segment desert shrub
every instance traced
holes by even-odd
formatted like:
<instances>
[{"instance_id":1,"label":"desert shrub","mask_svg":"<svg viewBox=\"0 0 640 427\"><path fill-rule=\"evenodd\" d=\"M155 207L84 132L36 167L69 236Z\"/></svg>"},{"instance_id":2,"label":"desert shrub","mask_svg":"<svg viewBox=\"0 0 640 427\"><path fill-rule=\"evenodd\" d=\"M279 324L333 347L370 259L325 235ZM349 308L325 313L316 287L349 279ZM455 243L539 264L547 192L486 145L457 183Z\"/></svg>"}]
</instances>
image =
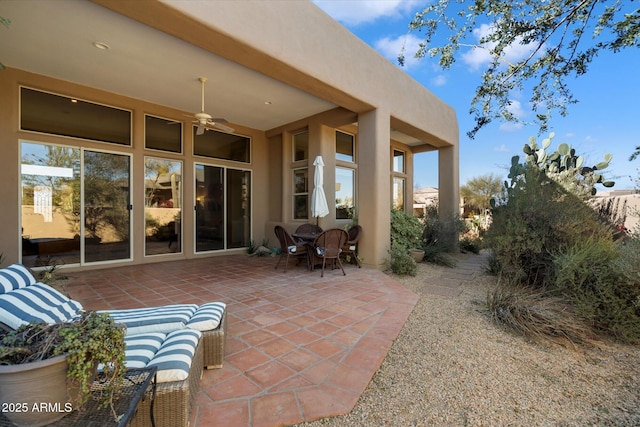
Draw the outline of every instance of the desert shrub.
<instances>
[{"instance_id":1,"label":"desert shrub","mask_svg":"<svg viewBox=\"0 0 640 427\"><path fill-rule=\"evenodd\" d=\"M424 224L422 234L423 247L430 246L438 249L442 252L455 252L457 248L458 238L461 233L467 230L466 222L458 215L452 215L445 219L440 218L437 204L425 208Z\"/></svg>"},{"instance_id":2,"label":"desert shrub","mask_svg":"<svg viewBox=\"0 0 640 427\"><path fill-rule=\"evenodd\" d=\"M501 272L512 281L539 288L546 287L549 278L553 272L553 255L562 252L563 248L574 246L585 239L611 239L611 227L600 222L595 212L580 199L569 194L560 186L545 176L543 172L532 168L527 168L522 178L515 187L510 189L507 203L494 208L492 223L485 236L485 243L492 249L496 265L500 266Z\"/></svg>"},{"instance_id":3,"label":"desert shrub","mask_svg":"<svg viewBox=\"0 0 640 427\"><path fill-rule=\"evenodd\" d=\"M502 268L501 264L496 256L494 251L490 251L487 259L487 263L485 267L486 272L491 275L497 276L501 274Z\"/></svg>"},{"instance_id":4,"label":"desert shrub","mask_svg":"<svg viewBox=\"0 0 640 427\"><path fill-rule=\"evenodd\" d=\"M405 248L405 250L422 247L422 241L423 225L418 218L401 210L391 209L391 245Z\"/></svg>"},{"instance_id":5,"label":"desert shrub","mask_svg":"<svg viewBox=\"0 0 640 427\"><path fill-rule=\"evenodd\" d=\"M640 343L640 311L638 305L640 298L640 277L637 270L639 266L637 240L624 245L603 239L595 240L591 239L568 248L554 257L555 270L552 291L561 296L575 307L577 313L598 331L610 335L624 342Z\"/></svg>"},{"instance_id":6,"label":"desert shrub","mask_svg":"<svg viewBox=\"0 0 640 427\"><path fill-rule=\"evenodd\" d=\"M424 260L433 263L449 267L455 267L457 261L451 254L457 251L457 246L458 238L461 232L466 231L466 223L457 215L453 215L449 218L443 220L439 214L437 205L426 207L424 219L424 225L422 233L422 248L425 252Z\"/></svg>"},{"instance_id":7,"label":"desert shrub","mask_svg":"<svg viewBox=\"0 0 640 427\"><path fill-rule=\"evenodd\" d=\"M499 283L497 287L487 295L487 306L491 317L495 322L504 326L516 333L540 343L552 341L564 344L578 344L586 342L591 335L591 329L567 305L562 299L551 297L543 291L515 283Z\"/></svg>"},{"instance_id":8,"label":"desert shrub","mask_svg":"<svg viewBox=\"0 0 640 427\"><path fill-rule=\"evenodd\" d=\"M389 259L387 262L390 270L394 273L400 275L405 275L416 276L417 272L417 265L415 261L408 253L406 248L396 243L393 243L389 251Z\"/></svg>"},{"instance_id":9,"label":"desert shrub","mask_svg":"<svg viewBox=\"0 0 640 427\"><path fill-rule=\"evenodd\" d=\"M456 266L458 262L456 258L449 252L444 251L441 247L430 245L424 247L425 254L423 260L434 264L452 268Z\"/></svg>"},{"instance_id":10,"label":"desert shrub","mask_svg":"<svg viewBox=\"0 0 640 427\"><path fill-rule=\"evenodd\" d=\"M512 301L516 298L530 297L549 298L557 303L574 318L578 318L596 332L609 335L624 342L640 343L640 250L639 240L631 237L622 241L614 241L615 228L601 218L594 209L547 178L543 172L527 169L520 180L515 181L509 191L509 197L505 204L494 208L492 225L484 237L491 250L490 269L498 274L505 285L496 291L499 295L489 298L504 314L506 310L520 322L530 321L535 329L576 341L573 332L579 332L580 328L567 332L552 324L546 329L541 326L540 309L529 310L529 305L519 303L499 305L496 301ZM494 316L507 323L514 321L502 316ZM530 335L523 326L519 326L522 332Z\"/></svg>"},{"instance_id":11,"label":"desert shrub","mask_svg":"<svg viewBox=\"0 0 640 427\"><path fill-rule=\"evenodd\" d=\"M473 238L469 236L464 236L460 241L460 248L461 252L465 253L470 252L475 254L479 254L482 247L481 241L477 238Z\"/></svg>"}]
</instances>

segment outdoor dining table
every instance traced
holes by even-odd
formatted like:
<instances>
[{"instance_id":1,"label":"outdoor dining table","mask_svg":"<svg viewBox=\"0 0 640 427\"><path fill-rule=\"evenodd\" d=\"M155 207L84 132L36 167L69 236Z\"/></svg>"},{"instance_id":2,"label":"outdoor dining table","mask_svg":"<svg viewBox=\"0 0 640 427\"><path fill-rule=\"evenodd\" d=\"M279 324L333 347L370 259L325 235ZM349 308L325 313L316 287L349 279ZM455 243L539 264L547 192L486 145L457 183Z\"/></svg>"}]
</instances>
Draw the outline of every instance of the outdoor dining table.
<instances>
[{"instance_id":1,"label":"outdoor dining table","mask_svg":"<svg viewBox=\"0 0 640 427\"><path fill-rule=\"evenodd\" d=\"M292 236L293 237L307 243L312 243L316 240L314 239L320 234L318 233L293 233Z\"/></svg>"}]
</instances>

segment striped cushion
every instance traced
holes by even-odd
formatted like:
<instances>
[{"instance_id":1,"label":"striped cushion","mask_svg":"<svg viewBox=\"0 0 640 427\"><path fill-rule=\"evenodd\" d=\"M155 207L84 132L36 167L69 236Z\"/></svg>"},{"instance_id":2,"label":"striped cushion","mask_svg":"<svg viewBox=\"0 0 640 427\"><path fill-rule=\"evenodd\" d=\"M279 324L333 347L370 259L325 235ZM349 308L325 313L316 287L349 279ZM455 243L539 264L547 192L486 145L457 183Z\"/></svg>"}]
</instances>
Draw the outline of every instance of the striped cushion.
<instances>
[{"instance_id":1,"label":"striped cushion","mask_svg":"<svg viewBox=\"0 0 640 427\"><path fill-rule=\"evenodd\" d=\"M125 339L125 364L128 369L135 368L143 368L147 366L150 361L157 352L166 338L166 334L160 333L146 333L148 334L132 335L128 335Z\"/></svg>"},{"instance_id":2,"label":"striped cushion","mask_svg":"<svg viewBox=\"0 0 640 427\"><path fill-rule=\"evenodd\" d=\"M70 320L74 318L83 307L79 302L70 299L46 284L37 283L25 288L17 289L9 293L0 294L0 321L11 328L15 329L24 324L31 322L40 322L53 323Z\"/></svg>"},{"instance_id":3,"label":"striped cushion","mask_svg":"<svg viewBox=\"0 0 640 427\"><path fill-rule=\"evenodd\" d=\"M127 335L133 335L144 334L150 332L157 332L168 333L179 329L183 329L197 308L196 304L179 304L156 307L135 309L109 310L100 311L107 313L114 318L116 322L123 324L127 327Z\"/></svg>"},{"instance_id":4,"label":"striped cushion","mask_svg":"<svg viewBox=\"0 0 640 427\"><path fill-rule=\"evenodd\" d=\"M16 289L27 287L37 282L28 269L21 264L13 264L0 270L0 295Z\"/></svg>"},{"instance_id":5,"label":"striped cushion","mask_svg":"<svg viewBox=\"0 0 640 427\"><path fill-rule=\"evenodd\" d=\"M226 304L221 302L214 302L201 305L195 312L194 314L187 324L187 327L200 331L207 331L216 329L220 323L226 307Z\"/></svg>"},{"instance_id":6,"label":"striped cushion","mask_svg":"<svg viewBox=\"0 0 640 427\"><path fill-rule=\"evenodd\" d=\"M189 372L198 343L201 336L201 332L190 329L184 329L169 333L161 347L148 365L149 366L157 366L157 383L177 381L182 381L188 378Z\"/></svg>"}]
</instances>

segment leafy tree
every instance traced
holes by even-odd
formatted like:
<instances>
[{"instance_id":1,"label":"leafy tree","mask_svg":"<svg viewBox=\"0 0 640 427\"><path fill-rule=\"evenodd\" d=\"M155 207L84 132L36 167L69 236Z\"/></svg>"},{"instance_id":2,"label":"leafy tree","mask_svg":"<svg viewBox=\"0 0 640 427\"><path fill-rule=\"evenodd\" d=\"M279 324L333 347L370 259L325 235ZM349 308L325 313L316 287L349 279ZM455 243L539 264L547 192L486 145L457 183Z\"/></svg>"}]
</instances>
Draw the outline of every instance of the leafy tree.
<instances>
[{"instance_id":1,"label":"leafy tree","mask_svg":"<svg viewBox=\"0 0 640 427\"><path fill-rule=\"evenodd\" d=\"M437 57L441 66L446 70L454 63L456 55L463 46L483 50L488 56L489 62L472 101L471 113L475 116L475 127L467 133L471 139L483 127L495 119L516 122L520 121L510 110L512 91L523 91L525 82L535 81L530 100L541 132L546 131L551 111L555 110L565 117L568 105L577 102L566 83L572 78L586 73L591 62L602 51L618 52L625 48L640 47L640 10L631 2L620 0L577 0L573 1L519 0L476 0L472 2L457 0L435 0L427 8L417 14L410 24L410 29L424 31L424 39L415 57ZM446 44L437 45L434 39L448 33ZM400 63L404 64L404 51L398 58ZM525 54L515 57L514 48ZM478 37L477 41L468 38Z\"/></svg>"},{"instance_id":2,"label":"leafy tree","mask_svg":"<svg viewBox=\"0 0 640 427\"><path fill-rule=\"evenodd\" d=\"M464 200L465 207L480 213L490 208L490 200L500 194L502 190L502 184L500 178L491 173L479 177L471 178L465 185L461 187L460 192Z\"/></svg>"}]
</instances>

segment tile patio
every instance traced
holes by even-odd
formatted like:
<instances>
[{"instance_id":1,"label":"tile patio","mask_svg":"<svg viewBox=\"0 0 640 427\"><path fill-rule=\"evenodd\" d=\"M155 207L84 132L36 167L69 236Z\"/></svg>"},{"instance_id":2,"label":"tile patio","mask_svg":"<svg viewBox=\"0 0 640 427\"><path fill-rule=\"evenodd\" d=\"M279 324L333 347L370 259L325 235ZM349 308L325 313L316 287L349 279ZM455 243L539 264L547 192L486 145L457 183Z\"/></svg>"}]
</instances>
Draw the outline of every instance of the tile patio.
<instances>
[{"instance_id":1,"label":"tile patio","mask_svg":"<svg viewBox=\"0 0 640 427\"><path fill-rule=\"evenodd\" d=\"M325 277L320 279L320 271L309 272L303 267L289 266L287 273L274 269L277 259L231 255L224 256L68 273L67 292L87 309L131 308L176 303L201 303L220 300L228 304L228 333L224 367L220 369L204 371L199 392L192 412L191 427L202 427L214 425L263 427L286 425L350 412L374 375L418 300L418 296L380 271L345 265L346 277L338 270L325 271Z\"/></svg>"}]
</instances>

